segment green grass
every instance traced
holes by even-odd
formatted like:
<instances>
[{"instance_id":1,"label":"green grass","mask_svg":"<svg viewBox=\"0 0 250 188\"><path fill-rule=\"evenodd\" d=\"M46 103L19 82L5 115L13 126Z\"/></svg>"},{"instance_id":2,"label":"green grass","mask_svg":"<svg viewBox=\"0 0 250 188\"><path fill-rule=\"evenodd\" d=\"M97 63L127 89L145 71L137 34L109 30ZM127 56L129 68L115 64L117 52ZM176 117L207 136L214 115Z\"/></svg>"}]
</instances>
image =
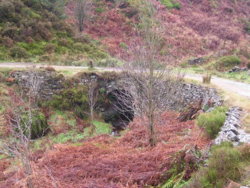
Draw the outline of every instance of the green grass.
<instances>
[{"instance_id":1,"label":"green grass","mask_svg":"<svg viewBox=\"0 0 250 188\"><path fill-rule=\"evenodd\" d=\"M104 134L110 134L111 132L111 125L109 124L98 121L93 121L93 123L95 127L95 131L93 135L90 135L90 127L85 128L83 132L79 132L76 130L72 130L65 133L61 133L61 134L55 136L51 136L51 141L52 139L53 143L65 143L69 142L72 143L76 143L80 141L81 140L94 136L96 136Z\"/></svg>"},{"instance_id":2,"label":"green grass","mask_svg":"<svg viewBox=\"0 0 250 188\"><path fill-rule=\"evenodd\" d=\"M51 138L54 144L55 143L60 143L73 142L71 143L78 142L80 140L84 139L85 137L85 135L83 133L75 131L76 130L71 130L73 131L69 131L66 133L62 133L56 136Z\"/></svg>"},{"instance_id":3,"label":"green grass","mask_svg":"<svg viewBox=\"0 0 250 188\"><path fill-rule=\"evenodd\" d=\"M239 72L235 72L231 73L227 72L221 72L214 70L210 70L205 66L192 66L194 67L177 68L176 69L177 71L180 70L186 73L193 74L198 74L209 73L211 74L219 77L228 79L241 82L248 83L250 84L250 76L248 72L249 71Z\"/></svg>"},{"instance_id":4,"label":"green grass","mask_svg":"<svg viewBox=\"0 0 250 188\"><path fill-rule=\"evenodd\" d=\"M217 76L229 79L243 82L248 83L250 84L250 76L248 72L246 71L242 72L238 72L226 73L217 72L215 73Z\"/></svg>"},{"instance_id":5,"label":"green grass","mask_svg":"<svg viewBox=\"0 0 250 188\"><path fill-rule=\"evenodd\" d=\"M84 129L84 135L87 137L91 136L95 136L105 134L110 134L111 132L111 125L103 122L98 121L94 121L92 122L95 127L95 131L94 131L93 135L90 135L90 133L91 127L88 127Z\"/></svg>"},{"instance_id":6,"label":"green grass","mask_svg":"<svg viewBox=\"0 0 250 188\"><path fill-rule=\"evenodd\" d=\"M178 9L182 8L181 7L180 3L174 0L161 0L161 3L169 9L174 9L172 8Z\"/></svg>"},{"instance_id":7,"label":"green grass","mask_svg":"<svg viewBox=\"0 0 250 188\"><path fill-rule=\"evenodd\" d=\"M240 61L239 57L233 55L231 56L224 56L220 58L220 59L216 61L215 66L216 70L220 71L224 70L228 70L241 63L241 59Z\"/></svg>"},{"instance_id":8,"label":"green grass","mask_svg":"<svg viewBox=\"0 0 250 188\"><path fill-rule=\"evenodd\" d=\"M6 157L6 155L2 154L0 154L0 160L3 159L7 158Z\"/></svg>"},{"instance_id":9,"label":"green grass","mask_svg":"<svg viewBox=\"0 0 250 188\"><path fill-rule=\"evenodd\" d=\"M197 124L205 130L208 136L212 139L213 139L216 137L224 123L226 118L226 114L227 108L225 107L217 107L217 108L210 112L206 113L200 114L197 119Z\"/></svg>"},{"instance_id":10,"label":"green grass","mask_svg":"<svg viewBox=\"0 0 250 188\"><path fill-rule=\"evenodd\" d=\"M229 180L236 181L236 182L240 180L241 176L242 166L243 166L249 163L249 159L246 159L243 154L244 154L239 148L235 148L229 143L222 143L221 145L212 147L211 154L210 158L209 158L207 163L207 167L202 167L193 177L187 187L200 188L208 188L212 187L221 188L225 187ZM249 151L247 154L249 155Z\"/></svg>"},{"instance_id":11,"label":"green grass","mask_svg":"<svg viewBox=\"0 0 250 188\"><path fill-rule=\"evenodd\" d=\"M96 129L95 132L97 135L102 134L110 134L111 132L111 125L103 122L97 121L93 121L93 123Z\"/></svg>"}]
</instances>

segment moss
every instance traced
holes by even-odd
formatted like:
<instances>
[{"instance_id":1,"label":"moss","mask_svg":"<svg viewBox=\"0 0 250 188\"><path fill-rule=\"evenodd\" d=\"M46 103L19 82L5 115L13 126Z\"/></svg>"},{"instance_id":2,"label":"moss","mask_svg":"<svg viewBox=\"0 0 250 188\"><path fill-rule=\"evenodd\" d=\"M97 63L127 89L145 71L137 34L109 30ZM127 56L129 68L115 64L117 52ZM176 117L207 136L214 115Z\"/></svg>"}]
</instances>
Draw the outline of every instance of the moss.
<instances>
[{"instance_id":1,"label":"moss","mask_svg":"<svg viewBox=\"0 0 250 188\"><path fill-rule=\"evenodd\" d=\"M76 116L80 117L81 118L86 118L87 116L88 109L88 105L87 88L83 86L77 86L79 87L68 88L64 90L59 94L54 96L53 99L44 104L45 106L47 105L59 110L73 110Z\"/></svg>"},{"instance_id":2,"label":"moss","mask_svg":"<svg viewBox=\"0 0 250 188\"><path fill-rule=\"evenodd\" d=\"M31 134L31 139L35 139L44 136L49 131L49 127L47 123L47 120L45 116L42 112L37 111L33 111L32 113L32 117ZM23 112L22 117L22 122L24 126L28 121L28 112ZM23 130L25 134L28 134L27 130Z\"/></svg>"}]
</instances>

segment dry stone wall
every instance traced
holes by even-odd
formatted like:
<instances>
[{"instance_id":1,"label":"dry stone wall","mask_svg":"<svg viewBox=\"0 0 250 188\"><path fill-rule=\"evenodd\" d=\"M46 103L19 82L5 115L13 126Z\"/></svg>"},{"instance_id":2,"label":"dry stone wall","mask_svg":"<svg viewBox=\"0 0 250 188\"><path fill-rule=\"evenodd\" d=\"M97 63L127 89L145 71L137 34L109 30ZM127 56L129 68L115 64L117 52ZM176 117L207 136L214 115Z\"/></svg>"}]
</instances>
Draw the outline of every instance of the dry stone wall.
<instances>
[{"instance_id":1,"label":"dry stone wall","mask_svg":"<svg viewBox=\"0 0 250 188\"><path fill-rule=\"evenodd\" d=\"M215 140L214 143L216 144L220 144L223 142L231 142L235 145L239 145L241 143L250 143L250 134L246 133L241 127L241 117L242 109L238 107L231 107L227 113L227 117L225 122L221 129L218 136Z\"/></svg>"},{"instance_id":2,"label":"dry stone wall","mask_svg":"<svg viewBox=\"0 0 250 188\"><path fill-rule=\"evenodd\" d=\"M213 106L220 106L223 102L221 98L215 89L205 87L189 83L179 83L175 86L178 87L175 94L169 99L166 99L166 102L169 109L174 110L181 110L187 106L191 103L196 102L203 99L203 104L204 106L209 102L213 104ZM40 81L41 79L41 87L39 93L41 99L46 100L50 99L54 94L56 94L65 88L65 84L66 80L64 76L53 71L40 70L36 71L16 71L12 72L10 76L15 79L18 84L26 91L29 87L29 80L35 73ZM93 79L97 79L98 81L102 82L101 86L105 85L106 88L109 88L116 84L115 78L116 79L120 77L116 77L114 73L107 73L107 72L99 75L92 73L89 74L84 72L84 76L80 77L78 84L84 84L89 78ZM110 74L111 78L106 75Z\"/></svg>"},{"instance_id":3,"label":"dry stone wall","mask_svg":"<svg viewBox=\"0 0 250 188\"><path fill-rule=\"evenodd\" d=\"M58 93L64 88L64 84L65 80L64 76L53 71L39 70L35 70L37 71L15 71L10 74L11 77L15 79L15 80L18 84L24 91L28 91L30 87L30 80L32 77L39 80L40 84L39 90L38 92L40 99L45 100L46 100L50 99L53 95Z\"/></svg>"}]
</instances>

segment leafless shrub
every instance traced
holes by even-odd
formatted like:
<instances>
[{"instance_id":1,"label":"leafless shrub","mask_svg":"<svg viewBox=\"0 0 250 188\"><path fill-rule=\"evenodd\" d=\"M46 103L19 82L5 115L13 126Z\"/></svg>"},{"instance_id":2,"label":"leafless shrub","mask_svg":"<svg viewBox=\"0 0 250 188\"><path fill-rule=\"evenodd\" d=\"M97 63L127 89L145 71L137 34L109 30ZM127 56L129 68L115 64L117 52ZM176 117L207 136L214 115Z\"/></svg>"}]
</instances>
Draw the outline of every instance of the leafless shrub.
<instances>
[{"instance_id":1,"label":"leafless shrub","mask_svg":"<svg viewBox=\"0 0 250 188\"><path fill-rule=\"evenodd\" d=\"M171 68L167 67L166 62L159 62L157 56L158 58L160 52L163 47L163 40L161 27L159 26L154 18L155 11L153 5L148 1L141 1L140 27L138 30L138 34L145 40L141 41L135 41L133 45L130 46L130 52L132 52L133 60L125 64L123 68L126 76L119 81L120 90L120 91L124 91L123 95L117 95L123 103L133 108L135 114L146 118L146 123L148 128L150 145L153 146L156 144L156 139L154 127L157 121L159 116L167 107L168 102L176 91L177 84L181 79L180 74L174 74Z\"/></svg>"},{"instance_id":2,"label":"leafless shrub","mask_svg":"<svg viewBox=\"0 0 250 188\"><path fill-rule=\"evenodd\" d=\"M92 134L95 128L93 124L94 116L94 109L96 105L98 98L98 85L97 78L94 76L90 76L90 78L87 82L86 84L88 91L88 101L90 112L91 131L91 135Z\"/></svg>"},{"instance_id":3,"label":"leafless shrub","mask_svg":"<svg viewBox=\"0 0 250 188\"><path fill-rule=\"evenodd\" d=\"M27 177L27 187L31 188L34 187L32 181L31 177L33 173L30 157L31 153L30 151L30 147L32 136L33 111L36 106L36 102L41 85L41 80L40 80L36 71L33 72L32 71L28 80L27 79L27 84L29 89L27 93L27 100L24 99L24 95L18 96L13 90L9 90L9 94L11 99L9 108L6 113L6 118L8 121L7 125L9 133L10 133L8 138L0 138L0 152L9 156L15 157L20 160L25 174Z\"/></svg>"},{"instance_id":4,"label":"leafless shrub","mask_svg":"<svg viewBox=\"0 0 250 188\"><path fill-rule=\"evenodd\" d=\"M74 12L75 13L75 17L79 31L82 32L84 29L84 24L91 10L92 5L92 1L90 0L76 0L76 6Z\"/></svg>"}]
</instances>

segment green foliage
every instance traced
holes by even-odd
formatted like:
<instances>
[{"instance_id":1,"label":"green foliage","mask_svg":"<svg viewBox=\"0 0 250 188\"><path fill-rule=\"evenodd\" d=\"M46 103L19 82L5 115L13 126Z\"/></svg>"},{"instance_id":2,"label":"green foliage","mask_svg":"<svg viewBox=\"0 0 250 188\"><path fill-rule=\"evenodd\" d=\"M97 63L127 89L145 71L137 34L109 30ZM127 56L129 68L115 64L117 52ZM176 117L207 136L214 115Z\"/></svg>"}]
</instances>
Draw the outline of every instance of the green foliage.
<instances>
[{"instance_id":1,"label":"green foliage","mask_svg":"<svg viewBox=\"0 0 250 188\"><path fill-rule=\"evenodd\" d=\"M24 58L30 57L29 56L28 52L24 49L25 48L20 47L14 47L10 49L10 56L17 59Z\"/></svg>"},{"instance_id":2,"label":"green foliage","mask_svg":"<svg viewBox=\"0 0 250 188\"><path fill-rule=\"evenodd\" d=\"M208 135L211 139L214 139L217 135L224 123L226 118L226 114L227 108L223 107L217 107L217 108L210 112L201 114L197 119L197 122L200 127L204 128L204 129Z\"/></svg>"},{"instance_id":3,"label":"green foliage","mask_svg":"<svg viewBox=\"0 0 250 188\"><path fill-rule=\"evenodd\" d=\"M102 59L107 57L107 53L99 48L100 45L93 43L93 40L86 40L80 41L73 37L73 32L68 24L65 22L64 7L67 0L11 0L7 1L0 1L0 60L6 61L23 59L24 60L30 60L32 57L32 61L60 62L63 64L74 62L73 61L85 58L92 59Z\"/></svg>"},{"instance_id":4,"label":"green foliage","mask_svg":"<svg viewBox=\"0 0 250 188\"><path fill-rule=\"evenodd\" d=\"M32 113L32 117L31 134L31 139L35 139L43 136L49 131L49 127L47 123L47 120L45 116L42 112L35 110L33 110ZM29 116L27 111L24 111L22 115L22 121L21 121L23 126L26 127L27 126L24 126L29 120ZM28 134L28 131L27 133L25 129L24 132L26 134Z\"/></svg>"},{"instance_id":5,"label":"green foliage","mask_svg":"<svg viewBox=\"0 0 250 188\"><path fill-rule=\"evenodd\" d=\"M47 105L59 110L73 110L76 116L80 117L81 118L86 118L86 115L89 109L88 110L88 105L87 88L83 86L77 86L79 87L68 88L64 89L60 94L54 96L52 100L48 101L45 105Z\"/></svg>"},{"instance_id":6,"label":"green foliage","mask_svg":"<svg viewBox=\"0 0 250 188\"><path fill-rule=\"evenodd\" d=\"M167 7L169 9L180 9L181 7L180 3L175 1L176 0L161 0L161 3Z\"/></svg>"},{"instance_id":7,"label":"green foliage","mask_svg":"<svg viewBox=\"0 0 250 188\"><path fill-rule=\"evenodd\" d=\"M241 63L241 59L240 61L239 57L235 56L225 56L221 58L216 62L215 67L218 70L226 70L231 68L235 66L240 64Z\"/></svg>"},{"instance_id":8,"label":"green foliage","mask_svg":"<svg viewBox=\"0 0 250 188\"><path fill-rule=\"evenodd\" d=\"M97 121L93 121L93 123L95 127L95 134L99 135L102 134L110 134L111 132L111 127L112 129L111 125L103 122Z\"/></svg>"},{"instance_id":9,"label":"green foliage","mask_svg":"<svg viewBox=\"0 0 250 188\"><path fill-rule=\"evenodd\" d=\"M43 41L39 41L41 42L36 42L30 43L20 42L16 44L21 48L25 49L27 53L29 53L31 55L42 55L44 52L44 50L47 44L47 42Z\"/></svg>"},{"instance_id":10,"label":"green foliage","mask_svg":"<svg viewBox=\"0 0 250 188\"><path fill-rule=\"evenodd\" d=\"M69 131L65 133L62 133L52 138L52 141L55 143L61 143L72 142L76 142L80 140L84 139L84 137L83 133L80 133L75 130L71 130L73 131Z\"/></svg>"},{"instance_id":11,"label":"green foliage","mask_svg":"<svg viewBox=\"0 0 250 188\"><path fill-rule=\"evenodd\" d=\"M113 58L104 58L106 59L102 59L96 62L96 66L101 67L113 67L120 66L124 63L123 62L117 59Z\"/></svg>"},{"instance_id":12,"label":"green foliage","mask_svg":"<svg viewBox=\"0 0 250 188\"><path fill-rule=\"evenodd\" d=\"M53 112L53 114L49 117L48 122L49 125L52 133L54 134L58 134L59 133L64 132L69 129L74 129L76 126L76 119L73 113L68 111L59 111L57 110Z\"/></svg>"},{"instance_id":13,"label":"green foliage","mask_svg":"<svg viewBox=\"0 0 250 188\"><path fill-rule=\"evenodd\" d=\"M174 176L173 176L166 182L161 186L159 187L162 188L182 188L185 184L186 186L187 182L181 179L183 178L182 173L179 174Z\"/></svg>"},{"instance_id":14,"label":"green foliage","mask_svg":"<svg viewBox=\"0 0 250 188\"><path fill-rule=\"evenodd\" d=\"M247 66L248 69L250 69L250 63L248 63Z\"/></svg>"},{"instance_id":15,"label":"green foliage","mask_svg":"<svg viewBox=\"0 0 250 188\"><path fill-rule=\"evenodd\" d=\"M52 138L53 142L58 143L62 143L71 142L75 143L83 139L87 138L91 136L95 136L105 134L110 134L111 132L111 127L113 127L109 124L97 121L94 121L93 124L95 127L95 131L93 135L90 135L90 127L85 128L83 133L81 132L77 132L76 130L72 130L65 133L62 133Z\"/></svg>"},{"instance_id":16,"label":"green foliage","mask_svg":"<svg viewBox=\"0 0 250 188\"><path fill-rule=\"evenodd\" d=\"M244 29L247 34L250 34L250 21L246 21L245 24Z\"/></svg>"},{"instance_id":17,"label":"green foliage","mask_svg":"<svg viewBox=\"0 0 250 188\"><path fill-rule=\"evenodd\" d=\"M95 10L96 13L101 13L105 11L105 9L101 7L97 7Z\"/></svg>"},{"instance_id":18,"label":"green foliage","mask_svg":"<svg viewBox=\"0 0 250 188\"><path fill-rule=\"evenodd\" d=\"M121 48L126 49L128 48L127 44L123 42L122 41L119 45Z\"/></svg>"},{"instance_id":19,"label":"green foliage","mask_svg":"<svg viewBox=\"0 0 250 188\"><path fill-rule=\"evenodd\" d=\"M2 154L0 154L0 160L3 159L7 158L6 157L6 155Z\"/></svg>"},{"instance_id":20,"label":"green foliage","mask_svg":"<svg viewBox=\"0 0 250 188\"><path fill-rule=\"evenodd\" d=\"M8 51L5 47L0 45L0 60L5 60L9 58Z\"/></svg>"},{"instance_id":21,"label":"green foliage","mask_svg":"<svg viewBox=\"0 0 250 188\"><path fill-rule=\"evenodd\" d=\"M208 161L208 166L202 168L196 173L194 177L188 185L187 187L198 188L208 188L212 187L221 188L225 186L229 180L236 181L240 179L241 173L240 175L241 167L241 155L238 149L234 148L231 143L223 143L222 145L212 147L211 156Z\"/></svg>"}]
</instances>

